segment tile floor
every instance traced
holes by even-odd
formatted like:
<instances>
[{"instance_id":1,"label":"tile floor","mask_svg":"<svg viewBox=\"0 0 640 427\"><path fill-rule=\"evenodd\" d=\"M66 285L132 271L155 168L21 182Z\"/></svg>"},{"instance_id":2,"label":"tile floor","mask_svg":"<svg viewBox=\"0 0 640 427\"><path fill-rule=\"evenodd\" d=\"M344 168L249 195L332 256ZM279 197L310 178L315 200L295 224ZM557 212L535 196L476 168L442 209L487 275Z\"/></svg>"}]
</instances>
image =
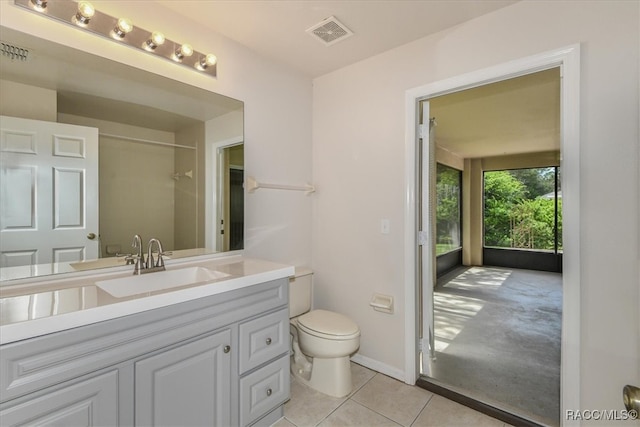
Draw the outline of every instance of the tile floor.
<instances>
[{"instance_id":1,"label":"tile floor","mask_svg":"<svg viewBox=\"0 0 640 427\"><path fill-rule=\"evenodd\" d=\"M352 372L354 391L346 398L334 398L315 391L292 378L291 385L291 399L285 406L284 411L285 417L276 423L273 427L342 426L405 426L409 427L434 426L470 426L505 427L507 424L454 402L417 387L407 385L399 381L356 364L352 362Z\"/></svg>"}]
</instances>

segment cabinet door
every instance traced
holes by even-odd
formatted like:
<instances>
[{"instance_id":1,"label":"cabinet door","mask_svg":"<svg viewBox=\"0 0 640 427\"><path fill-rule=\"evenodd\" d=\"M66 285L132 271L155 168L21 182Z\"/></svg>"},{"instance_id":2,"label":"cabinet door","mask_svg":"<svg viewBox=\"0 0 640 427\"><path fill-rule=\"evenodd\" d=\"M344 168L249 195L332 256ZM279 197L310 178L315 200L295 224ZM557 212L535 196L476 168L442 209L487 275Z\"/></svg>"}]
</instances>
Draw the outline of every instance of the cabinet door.
<instances>
[{"instance_id":1,"label":"cabinet door","mask_svg":"<svg viewBox=\"0 0 640 427\"><path fill-rule=\"evenodd\" d=\"M118 424L118 401L117 397L118 383L118 372L115 370L51 392L6 409L0 412L0 425L5 426L27 425L50 426L113 426Z\"/></svg>"},{"instance_id":2,"label":"cabinet door","mask_svg":"<svg viewBox=\"0 0 640 427\"><path fill-rule=\"evenodd\" d=\"M179 346L139 361L135 363L135 425L140 426L230 426L231 358L229 348L231 341L231 330L225 330L218 333Z\"/></svg>"}]
</instances>

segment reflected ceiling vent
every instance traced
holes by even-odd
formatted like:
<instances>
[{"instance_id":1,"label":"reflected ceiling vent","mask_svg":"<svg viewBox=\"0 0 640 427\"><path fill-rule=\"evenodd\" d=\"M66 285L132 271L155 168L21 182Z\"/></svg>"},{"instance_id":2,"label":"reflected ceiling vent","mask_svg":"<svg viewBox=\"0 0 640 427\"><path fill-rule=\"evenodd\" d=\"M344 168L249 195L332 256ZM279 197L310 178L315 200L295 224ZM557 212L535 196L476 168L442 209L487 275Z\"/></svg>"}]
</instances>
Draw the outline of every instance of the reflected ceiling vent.
<instances>
[{"instance_id":1,"label":"reflected ceiling vent","mask_svg":"<svg viewBox=\"0 0 640 427\"><path fill-rule=\"evenodd\" d=\"M0 51L1 55L9 58L13 60L27 61L29 51L27 49L23 48L4 42L0 42Z\"/></svg>"},{"instance_id":2,"label":"reflected ceiling vent","mask_svg":"<svg viewBox=\"0 0 640 427\"><path fill-rule=\"evenodd\" d=\"M332 45L353 35L353 32L350 30L333 16L328 18L306 30L306 32L313 36L323 43L326 47Z\"/></svg>"}]
</instances>

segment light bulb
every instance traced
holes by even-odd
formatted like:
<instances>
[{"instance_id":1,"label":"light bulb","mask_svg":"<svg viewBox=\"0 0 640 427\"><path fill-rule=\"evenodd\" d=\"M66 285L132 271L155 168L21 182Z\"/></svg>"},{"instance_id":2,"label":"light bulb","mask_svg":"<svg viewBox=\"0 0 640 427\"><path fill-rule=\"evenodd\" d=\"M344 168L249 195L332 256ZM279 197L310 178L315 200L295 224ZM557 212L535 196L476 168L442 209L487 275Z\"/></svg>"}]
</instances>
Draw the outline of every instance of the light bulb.
<instances>
[{"instance_id":1,"label":"light bulb","mask_svg":"<svg viewBox=\"0 0 640 427\"><path fill-rule=\"evenodd\" d=\"M76 23L82 26L86 26L95 13L95 9L91 3L86 1L82 1L78 3L78 11L75 16Z\"/></svg>"},{"instance_id":2,"label":"light bulb","mask_svg":"<svg viewBox=\"0 0 640 427\"><path fill-rule=\"evenodd\" d=\"M215 55L211 54L207 54L205 57L201 58L201 59L198 64L198 65L201 70L204 70L211 66L215 65L217 61L217 57Z\"/></svg>"},{"instance_id":3,"label":"light bulb","mask_svg":"<svg viewBox=\"0 0 640 427\"><path fill-rule=\"evenodd\" d=\"M133 27L132 22L128 19L124 18L120 18L117 22L117 24L113 31L113 33L116 37L121 39L125 37L125 35L132 31Z\"/></svg>"},{"instance_id":4,"label":"light bulb","mask_svg":"<svg viewBox=\"0 0 640 427\"><path fill-rule=\"evenodd\" d=\"M44 10L47 6L47 0L31 0L32 6L33 4L34 9L40 12L44 11Z\"/></svg>"},{"instance_id":5,"label":"light bulb","mask_svg":"<svg viewBox=\"0 0 640 427\"><path fill-rule=\"evenodd\" d=\"M147 40L144 45L145 49L150 50L154 50L165 42L165 37L162 33L158 32L153 32L151 35L150 39Z\"/></svg>"},{"instance_id":6,"label":"light bulb","mask_svg":"<svg viewBox=\"0 0 640 427\"><path fill-rule=\"evenodd\" d=\"M193 53L193 49L191 45L187 44L183 44L182 46L177 49L174 53L173 59L179 62L185 57L191 57Z\"/></svg>"}]
</instances>

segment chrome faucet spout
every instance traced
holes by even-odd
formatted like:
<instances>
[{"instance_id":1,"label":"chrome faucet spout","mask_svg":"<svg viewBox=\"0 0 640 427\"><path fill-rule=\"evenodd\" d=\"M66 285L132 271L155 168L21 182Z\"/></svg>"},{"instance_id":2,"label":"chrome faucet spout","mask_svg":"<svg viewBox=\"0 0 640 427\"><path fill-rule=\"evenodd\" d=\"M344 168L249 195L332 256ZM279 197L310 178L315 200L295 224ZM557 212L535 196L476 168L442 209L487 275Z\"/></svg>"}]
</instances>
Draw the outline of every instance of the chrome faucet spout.
<instances>
[{"instance_id":1,"label":"chrome faucet spout","mask_svg":"<svg viewBox=\"0 0 640 427\"><path fill-rule=\"evenodd\" d=\"M153 268L163 270L165 269L164 263L163 256L164 255L162 245L160 240L152 237L149 241L147 251L148 251L147 256L147 262L148 268ZM154 243L157 248L157 254L158 258L154 263L153 253L153 249Z\"/></svg>"},{"instance_id":2,"label":"chrome faucet spout","mask_svg":"<svg viewBox=\"0 0 640 427\"><path fill-rule=\"evenodd\" d=\"M141 235L137 234L133 236L132 247L137 249L137 252L134 271L134 275L141 274L141 270L143 270L147 268L144 257L143 252L143 247Z\"/></svg>"}]
</instances>

